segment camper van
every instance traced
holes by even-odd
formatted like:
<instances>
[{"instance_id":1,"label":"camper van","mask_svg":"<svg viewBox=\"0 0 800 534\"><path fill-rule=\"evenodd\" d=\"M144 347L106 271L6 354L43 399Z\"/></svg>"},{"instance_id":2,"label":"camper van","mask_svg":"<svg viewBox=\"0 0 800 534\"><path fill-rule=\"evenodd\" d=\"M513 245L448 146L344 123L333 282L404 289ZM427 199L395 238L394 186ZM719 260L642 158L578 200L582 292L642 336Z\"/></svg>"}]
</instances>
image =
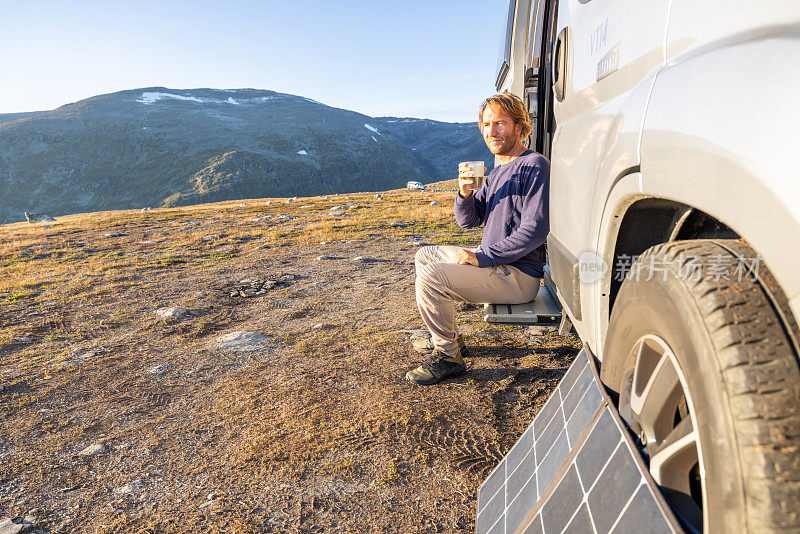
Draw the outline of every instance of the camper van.
<instances>
[{"instance_id":1,"label":"camper van","mask_svg":"<svg viewBox=\"0 0 800 534\"><path fill-rule=\"evenodd\" d=\"M579 334L606 396L635 449L639 462L672 516L670 525L691 532L795 532L800 530L800 382L798 318L800 314L800 114L800 4L794 0L731 3L718 0L510 0L495 89L522 97L535 125L527 145L551 160L549 261L549 279L566 323ZM586 515L590 530L603 531L590 495ZM534 516L540 500L554 493L540 487L528 505ZM613 496L617 486L594 488ZM535 528L548 531L546 516ZM569 473L570 454L560 472ZM547 484L559 484L557 474Z\"/></svg>"}]
</instances>

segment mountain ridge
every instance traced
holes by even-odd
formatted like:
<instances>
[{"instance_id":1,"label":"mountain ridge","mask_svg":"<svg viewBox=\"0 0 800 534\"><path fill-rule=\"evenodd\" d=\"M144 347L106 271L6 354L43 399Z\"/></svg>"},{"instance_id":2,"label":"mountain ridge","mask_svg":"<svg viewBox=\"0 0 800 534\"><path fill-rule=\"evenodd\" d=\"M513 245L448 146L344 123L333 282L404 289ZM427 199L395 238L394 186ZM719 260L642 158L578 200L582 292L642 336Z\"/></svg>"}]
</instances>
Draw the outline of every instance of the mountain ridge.
<instances>
[{"instance_id":1,"label":"mountain ridge","mask_svg":"<svg viewBox=\"0 0 800 534\"><path fill-rule=\"evenodd\" d=\"M45 112L32 112L2 123L10 114L0 115L0 223L22 220L24 211L45 213L54 216L80 212L194 204L245 198L314 195L399 188L409 180L430 182L453 177L457 161L490 158L476 127L471 134L469 124L440 122L427 119L374 117L326 105L305 97L261 89L174 89L151 87L98 95Z\"/></svg>"}]
</instances>

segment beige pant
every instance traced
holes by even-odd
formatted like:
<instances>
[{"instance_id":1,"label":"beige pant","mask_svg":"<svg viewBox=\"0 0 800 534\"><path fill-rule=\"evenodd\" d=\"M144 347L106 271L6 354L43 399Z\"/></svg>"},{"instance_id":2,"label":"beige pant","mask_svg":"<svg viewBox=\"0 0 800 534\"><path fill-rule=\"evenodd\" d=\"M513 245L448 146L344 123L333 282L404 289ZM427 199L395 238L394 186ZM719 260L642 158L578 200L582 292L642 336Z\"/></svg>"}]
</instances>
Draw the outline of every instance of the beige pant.
<instances>
[{"instance_id":1,"label":"beige pant","mask_svg":"<svg viewBox=\"0 0 800 534\"><path fill-rule=\"evenodd\" d=\"M540 285L540 279L528 275L509 265L482 268L470 265L455 264L455 254L462 248L451 246L427 246L419 249L415 256L416 274L416 301L423 321L430 331L433 346L453 357L458 353L457 342L458 333L455 317L454 300L460 300L475 304L492 303L518 304L533 300L537 293Z\"/></svg>"}]
</instances>

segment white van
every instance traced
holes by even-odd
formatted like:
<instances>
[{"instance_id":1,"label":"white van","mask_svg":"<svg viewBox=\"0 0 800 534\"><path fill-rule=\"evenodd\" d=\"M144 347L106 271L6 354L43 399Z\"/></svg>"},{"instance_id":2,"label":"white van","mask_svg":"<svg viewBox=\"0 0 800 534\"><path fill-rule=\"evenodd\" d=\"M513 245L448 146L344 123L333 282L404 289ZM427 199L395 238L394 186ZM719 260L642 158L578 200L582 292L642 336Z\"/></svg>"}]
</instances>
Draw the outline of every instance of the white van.
<instances>
[{"instance_id":1,"label":"white van","mask_svg":"<svg viewBox=\"0 0 800 534\"><path fill-rule=\"evenodd\" d=\"M643 462L684 530L702 532L800 532L800 334L796 319L800 314L800 105L800 1L728 2L717 0L511 0L496 87L523 97L536 124L528 145L551 159L549 266L559 302L599 366L601 380L635 441Z\"/></svg>"}]
</instances>

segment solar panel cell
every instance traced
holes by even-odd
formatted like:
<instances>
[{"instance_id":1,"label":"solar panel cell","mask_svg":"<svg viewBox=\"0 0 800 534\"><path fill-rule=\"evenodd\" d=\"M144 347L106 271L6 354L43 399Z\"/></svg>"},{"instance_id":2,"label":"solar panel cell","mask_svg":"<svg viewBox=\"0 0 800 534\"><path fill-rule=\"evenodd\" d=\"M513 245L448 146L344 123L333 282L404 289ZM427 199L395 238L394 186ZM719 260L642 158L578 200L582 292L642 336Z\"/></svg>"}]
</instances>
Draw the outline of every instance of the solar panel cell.
<instances>
[{"instance_id":1,"label":"solar panel cell","mask_svg":"<svg viewBox=\"0 0 800 534\"><path fill-rule=\"evenodd\" d=\"M591 432L585 444L578 454L575 461L578 468L578 472L584 487L588 490L595 481L604 466L623 439L613 420L612 416L608 411L604 411Z\"/></svg>"},{"instance_id":2,"label":"solar panel cell","mask_svg":"<svg viewBox=\"0 0 800 534\"><path fill-rule=\"evenodd\" d=\"M565 534L584 534L593 532L593 527L586 503L583 503L580 507L577 512L563 532Z\"/></svg>"},{"instance_id":3,"label":"solar panel cell","mask_svg":"<svg viewBox=\"0 0 800 534\"><path fill-rule=\"evenodd\" d=\"M574 445L596 411L602 400L602 396L599 390L594 384L590 384L573 413L567 424L567 435L570 445Z\"/></svg>"},{"instance_id":4,"label":"solar panel cell","mask_svg":"<svg viewBox=\"0 0 800 534\"><path fill-rule=\"evenodd\" d=\"M596 527L599 532L608 532L616 521L624 507L639 485L643 482L643 478L638 469L630 453L626 447L618 447L616 451L598 478L588 497L589 506Z\"/></svg>"},{"instance_id":5,"label":"solar panel cell","mask_svg":"<svg viewBox=\"0 0 800 534\"><path fill-rule=\"evenodd\" d=\"M632 532L640 531L645 524L648 533L657 534L668 533L673 532L661 513L652 496L648 487L643 485L639 487L638 491L614 527L611 533L626 534Z\"/></svg>"},{"instance_id":6,"label":"solar panel cell","mask_svg":"<svg viewBox=\"0 0 800 534\"><path fill-rule=\"evenodd\" d=\"M533 427L531 424L506 456L506 461L508 472L513 473L517 467L530 452L533 457Z\"/></svg>"},{"instance_id":7,"label":"solar panel cell","mask_svg":"<svg viewBox=\"0 0 800 534\"><path fill-rule=\"evenodd\" d=\"M505 509L505 492L500 489L489 501L483 509L478 514L476 520L476 534L488 533L503 514ZM500 521L501 525L504 522Z\"/></svg>"},{"instance_id":8,"label":"solar panel cell","mask_svg":"<svg viewBox=\"0 0 800 534\"><path fill-rule=\"evenodd\" d=\"M504 488L506 475L505 470L507 461L503 460L486 479L479 489L478 496L478 512L480 513L483 507L485 507L498 492Z\"/></svg>"},{"instance_id":9,"label":"solar panel cell","mask_svg":"<svg viewBox=\"0 0 800 534\"><path fill-rule=\"evenodd\" d=\"M553 446L544 458L537 470L537 482L539 495L541 496L559 468L569 451L569 447L566 438L565 432L562 432L556 440Z\"/></svg>"},{"instance_id":10,"label":"solar panel cell","mask_svg":"<svg viewBox=\"0 0 800 534\"><path fill-rule=\"evenodd\" d=\"M571 518L582 502L583 493L574 464L567 472L565 476L543 507L541 513L545 532L561 532L564 527L568 524Z\"/></svg>"},{"instance_id":11,"label":"solar panel cell","mask_svg":"<svg viewBox=\"0 0 800 534\"><path fill-rule=\"evenodd\" d=\"M563 432L564 426L564 420L561 408L559 407L550 424L541 434L536 436L535 446L537 462L540 465L559 435Z\"/></svg>"},{"instance_id":12,"label":"solar panel cell","mask_svg":"<svg viewBox=\"0 0 800 534\"><path fill-rule=\"evenodd\" d=\"M517 528L521 525L537 500L537 490L536 475L530 477L526 484L510 503L506 512L506 532L515 532Z\"/></svg>"},{"instance_id":13,"label":"solar panel cell","mask_svg":"<svg viewBox=\"0 0 800 534\"><path fill-rule=\"evenodd\" d=\"M578 378L572 388L569 392L563 391L564 402L563 403L563 408L566 419L569 419L579 402L587 388L590 386L593 380L591 369L587 366Z\"/></svg>"},{"instance_id":14,"label":"solar panel cell","mask_svg":"<svg viewBox=\"0 0 800 534\"><path fill-rule=\"evenodd\" d=\"M532 449L530 452L514 472L507 476L506 489L506 494L508 498L508 502L510 502L527 482L536 469L535 461Z\"/></svg>"}]
</instances>

